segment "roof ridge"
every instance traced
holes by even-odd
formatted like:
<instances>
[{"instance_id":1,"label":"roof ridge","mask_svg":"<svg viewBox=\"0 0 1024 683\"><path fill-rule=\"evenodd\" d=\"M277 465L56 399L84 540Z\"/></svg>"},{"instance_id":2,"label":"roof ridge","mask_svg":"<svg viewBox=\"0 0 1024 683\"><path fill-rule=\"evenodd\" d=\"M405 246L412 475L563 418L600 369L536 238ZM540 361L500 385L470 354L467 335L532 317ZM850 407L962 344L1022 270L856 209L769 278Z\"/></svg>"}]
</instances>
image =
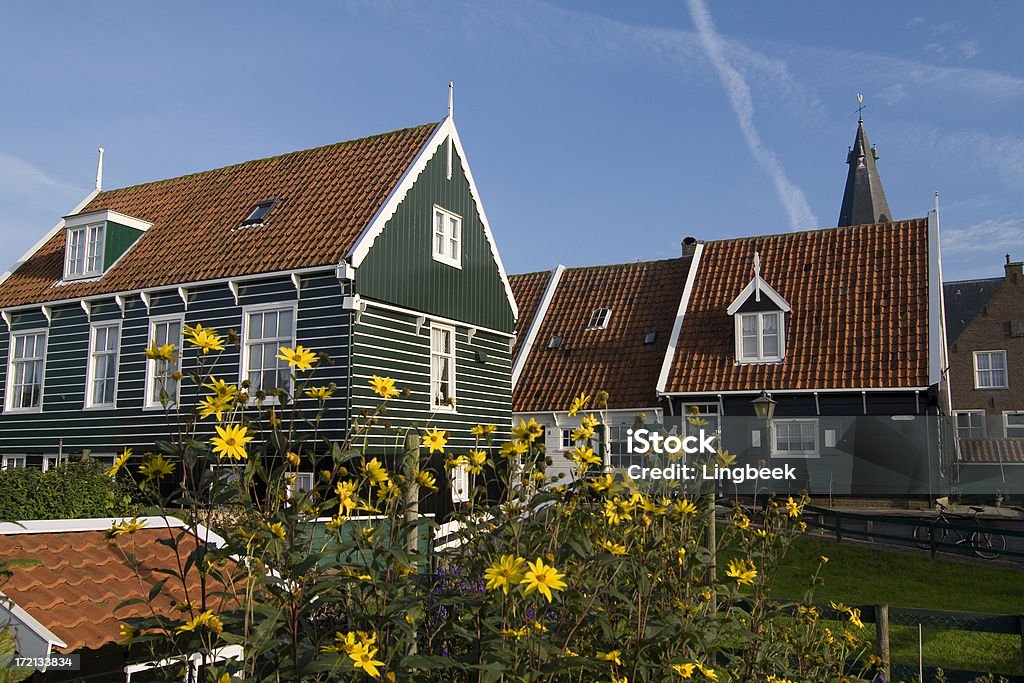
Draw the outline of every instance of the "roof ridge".
<instances>
[{"instance_id":1,"label":"roof ridge","mask_svg":"<svg viewBox=\"0 0 1024 683\"><path fill-rule=\"evenodd\" d=\"M827 227L754 235L713 240L707 240L705 244L740 242L768 238L818 233L827 233L860 229L867 227L878 227L882 228L898 226L904 224L919 223L927 221L927 217L918 217L916 218L904 219L882 223L871 223L858 225Z\"/></svg>"},{"instance_id":2,"label":"roof ridge","mask_svg":"<svg viewBox=\"0 0 1024 683\"><path fill-rule=\"evenodd\" d=\"M607 264L602 264L579 266L565 266L566 272L571 271L611 269L612 268L633 267L652 264L666 264L672 262L679 262L689 257L682 256L660 259L644 260Z\"/></svg>"},{"instance_id":3,"label":"roof ridge","mask_svg":"<svg viewBox=\"0 0 1024 683\"><path fill-rule=\"evenodd\" d=\"M252 164L256 164L295 155L358 143L362 143L388 136L392 136L425 128L439 126L444 121L435 121L418 125L327 144L243 161L214 168L145 182L101 191L93 199L91 203L121 191L130 190L197 177L205 176L238 168Z\"/></svg>"},{"instance_id":4,"label":"roof ridge","mask_svg":"<svg viewBox=\"0 0 1024 683\"><path fill-rule=\"evenodd\" d=\"M983 278L975 278L956 280L950 280L942 282L943 286L966 283L976 283L999 282L1005 281L1005 277L1000 277Z\"/></svg>"}]
</instances>

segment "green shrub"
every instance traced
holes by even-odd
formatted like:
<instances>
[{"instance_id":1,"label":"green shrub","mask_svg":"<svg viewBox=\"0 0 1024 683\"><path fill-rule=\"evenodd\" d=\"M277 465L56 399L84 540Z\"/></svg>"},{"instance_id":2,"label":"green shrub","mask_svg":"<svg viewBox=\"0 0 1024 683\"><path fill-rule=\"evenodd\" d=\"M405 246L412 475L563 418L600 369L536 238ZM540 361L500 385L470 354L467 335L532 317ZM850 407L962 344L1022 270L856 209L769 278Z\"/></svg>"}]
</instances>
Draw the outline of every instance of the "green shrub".
<instances>
[{"instance_id":1,"label":"green shrub","mask_svg":"<svg viewBox=\"0 0 1024 683\"><path fill-rule=\"evenodd\" d=\"M102 463L87 458L80 461L66 463L45 472L28 468L17 468L0 471L0 521L15 521L39 519L89 518L122 516L134 512L134 507L128 486L108 476Z\"/></svg>"}]
</instances>

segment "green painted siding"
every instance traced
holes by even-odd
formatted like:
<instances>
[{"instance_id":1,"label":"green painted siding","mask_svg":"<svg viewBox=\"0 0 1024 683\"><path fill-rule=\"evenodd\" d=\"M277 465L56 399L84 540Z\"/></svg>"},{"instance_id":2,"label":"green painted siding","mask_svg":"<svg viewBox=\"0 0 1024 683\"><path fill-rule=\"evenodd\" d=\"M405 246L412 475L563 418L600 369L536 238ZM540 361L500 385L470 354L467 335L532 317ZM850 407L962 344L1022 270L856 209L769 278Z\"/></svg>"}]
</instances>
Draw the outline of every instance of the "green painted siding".
<instances>
[{"instance_id":1,"label":"green painted siding","mask_svg":"<svg viewBox=\"0 0 1024 683\"><path fill-rule=\"evenodd\" d=\"M107 220L105 227L104 267L104 273L118 259L142 236L143 232L139 230Z\"/></svg>"},{"instance_id":2,"label":"green painted siding","mask_svg":"<svg viewBox=\"0 0 1024 683\"><path fill-rule=\"evenodd\" d=\"M512 332L514 328L513 314L465 175L456 157L451 180L446 179L447 145L442 145L423 171L362 262L356 275L356 291L365 297L496 330ZM433 208L435 204L462 217L462 268L456 268L433 260L431 247Z\"/></svg>"}]
</instances>

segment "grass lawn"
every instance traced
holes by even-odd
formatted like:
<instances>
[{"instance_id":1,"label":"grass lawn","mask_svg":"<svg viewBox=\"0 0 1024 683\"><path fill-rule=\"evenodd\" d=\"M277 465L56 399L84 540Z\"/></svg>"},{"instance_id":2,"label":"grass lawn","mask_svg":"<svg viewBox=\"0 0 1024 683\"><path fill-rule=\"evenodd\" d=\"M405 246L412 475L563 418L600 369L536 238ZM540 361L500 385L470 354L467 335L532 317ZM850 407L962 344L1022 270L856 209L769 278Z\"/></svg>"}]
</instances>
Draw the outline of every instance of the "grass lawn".
<instances>
[{"instance_id":1,"label":"grass lawn","mask_svg":"<svg viewBox=\"0 0 1024 683\"><path fill-rule=\"evenodd\" d=\"M831 558L821 573L826 583L815 594L814 603L825 604L830 600L856 605L879 604L902 607L1011 614L1024 614L1024 570L930 559L927 555L894 552L859 544L842 544L805 537L797 539L785 562L785 567L776 584L775 597L784 600L801 600L821 554ZM947 630L924 627L924 658L927 666L1022 675L1020 636ZM916 664L918 654L917 627L893 626L890 630L891 657L894 664ZM868 624L862 634L869 639L874 638L874 625Z\"/></svg>"}]
</instances>

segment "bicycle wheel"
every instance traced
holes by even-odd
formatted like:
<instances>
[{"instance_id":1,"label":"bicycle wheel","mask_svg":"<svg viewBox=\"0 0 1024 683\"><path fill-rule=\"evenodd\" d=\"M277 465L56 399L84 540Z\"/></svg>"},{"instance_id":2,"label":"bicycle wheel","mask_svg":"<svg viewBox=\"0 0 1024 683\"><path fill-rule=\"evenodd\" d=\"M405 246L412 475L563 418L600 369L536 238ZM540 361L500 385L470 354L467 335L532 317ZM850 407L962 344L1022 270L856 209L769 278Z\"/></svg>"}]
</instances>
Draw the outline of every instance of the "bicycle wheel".
<instances>
[{"instance_id":1,"label":"bicycle wheel","mask_svg":"<svg viewBox=\"0 0 1024 683\"><path fill-rule=\"evenodd\" d=\"M913 534L913 539L918 548L927 549L931 548L932 543L931 532L931 527L924 525L919 525L914 527ZM938 527L934 531L934 539L936 543L940 543L944 539L946 531L944 528Z\"/></svg>"},{"instance_id":2,"label":"bicycle wheel","mask_svg":"<svg viewBox=\"0 0 1024 683\"><path fill-rule=\"evenodd\" d=\"M1006 550L1006 540L1004 536L997 533L982 531L976 531L971 534L970 540L973 551L978 556L985 559L996 559Z\"/></svg>"}]
</instances>

